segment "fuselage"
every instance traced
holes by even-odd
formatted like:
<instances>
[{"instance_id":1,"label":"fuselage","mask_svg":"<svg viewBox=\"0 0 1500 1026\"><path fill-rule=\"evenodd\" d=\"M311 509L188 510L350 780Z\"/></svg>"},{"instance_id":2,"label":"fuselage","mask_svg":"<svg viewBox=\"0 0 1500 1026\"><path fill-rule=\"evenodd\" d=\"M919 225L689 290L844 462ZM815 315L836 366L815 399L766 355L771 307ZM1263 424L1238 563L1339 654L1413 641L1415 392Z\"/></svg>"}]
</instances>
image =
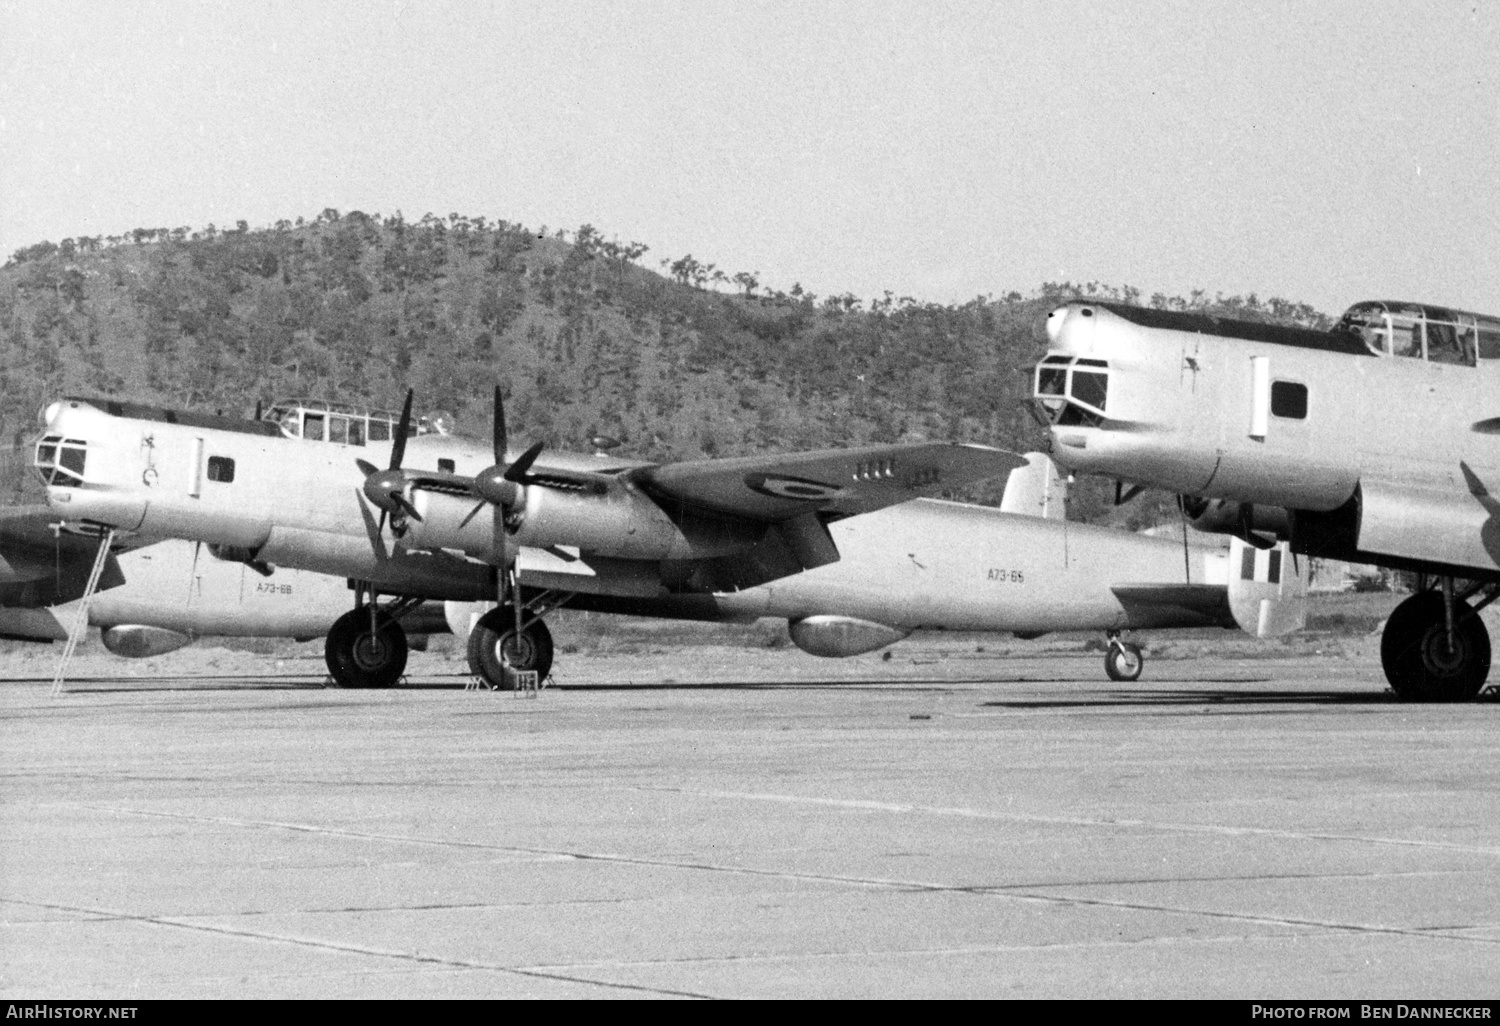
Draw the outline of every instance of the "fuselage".
<instances>
[{"instance_id":1,"label":"fuselage","mask_svg":"<svg viewBox=\"0 0 1500 1026\"><path fill-rule=\"evenodd\" d=\"M1039 633L1054 631L1216 626L1235 626L1226 585L1230 572L1227 550L1169 539L937 500L921 499L832 523L829 529L841 555L838 561L744 590L644 599L579 596L574 606L629 614L716 620L749 620L759 617L785 618L793 623L811 617L848 617L906 632L922 629Z\"/></svg>"},{"instance_id":2,"label":"fuselage","mask_svg":"<svg viewBox=\"0 0 1500 1026\"><path fill-rule=\"evenodd\" d=\"M1058 308L1048 317L1049 352L1036 371L1035 399L1049 412L1054 458L1065 467L1199 496L1284 507L1292 511L1294 545L1304 551L1326 550L1370 562L1500 571L1500 552L1488 489L1500 486L1500 320L1406 304L1360 304L1332 332L1287 328L1078 300Z\"/></svg>"}]
</instances>

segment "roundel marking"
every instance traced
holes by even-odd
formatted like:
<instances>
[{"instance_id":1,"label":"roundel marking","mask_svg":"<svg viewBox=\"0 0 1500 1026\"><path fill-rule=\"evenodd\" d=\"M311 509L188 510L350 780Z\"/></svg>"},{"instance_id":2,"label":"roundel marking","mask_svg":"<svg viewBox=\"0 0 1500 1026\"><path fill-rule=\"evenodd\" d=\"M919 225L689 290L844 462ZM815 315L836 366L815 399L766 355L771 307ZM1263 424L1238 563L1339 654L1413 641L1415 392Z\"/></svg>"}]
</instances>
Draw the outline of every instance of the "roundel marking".
<instances>
[{"instance_id":1,"label":"roundel marking","mask_svg":"<svg viewBox=\"0 0 1500 1026\"><path fill-rule=\"evenodd\" d=\"M820 501L835 498L845 493L842 487L812 480L779 475L757 474L746 475L744 479L746 486L759 493L776 497L807 501Z\"/></svg>"}]
</instances>

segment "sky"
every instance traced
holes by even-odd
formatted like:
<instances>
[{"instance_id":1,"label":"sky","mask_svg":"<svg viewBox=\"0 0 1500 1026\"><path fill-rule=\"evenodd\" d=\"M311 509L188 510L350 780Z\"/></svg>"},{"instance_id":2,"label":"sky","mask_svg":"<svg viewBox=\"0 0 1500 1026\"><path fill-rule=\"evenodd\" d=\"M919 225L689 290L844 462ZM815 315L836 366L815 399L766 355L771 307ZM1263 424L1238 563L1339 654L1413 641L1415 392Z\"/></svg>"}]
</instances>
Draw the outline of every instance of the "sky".
<instances>
[{"instance_id":1,"label":"sky","mask_svg":"<svg viewBox=\"0 0 1500 1026\"><path fill-rule=\"evenodd\" d=\"M479 215L553 230L591 223L607 237L648 244L647 266L689 253L728 272L753 271L772 288L953 302L1034 290L1045 281L1095 281L1152 292L1276 295L1334 313L1363 298L1404 298L1500 315L1500 4L1449 0L1014 2L560 2L81 2L0 0L0 256L43 240L124 233L135 227L265 225L325 210Z\"/></svg>"}]
</instances>

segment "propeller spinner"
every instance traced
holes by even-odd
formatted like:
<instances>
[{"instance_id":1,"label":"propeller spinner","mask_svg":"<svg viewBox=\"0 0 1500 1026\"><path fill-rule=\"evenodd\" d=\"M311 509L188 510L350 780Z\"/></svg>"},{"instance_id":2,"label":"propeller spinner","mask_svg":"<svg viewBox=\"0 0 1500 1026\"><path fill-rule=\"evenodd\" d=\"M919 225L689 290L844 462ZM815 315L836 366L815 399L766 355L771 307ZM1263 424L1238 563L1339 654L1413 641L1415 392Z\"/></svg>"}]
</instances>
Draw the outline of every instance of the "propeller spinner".
<instances>
[{"instance_id":1,"label":"propeller spinner","mask_svg":"<svg viewBox=\"0 0 1500 1026\"><path fill-rule=\"evenodd\" d=\"M421 523L423 518L405 496L406 477L401 468L410 425L414 391L409 389L403 407L393 441L390 466L387 470L380 470L363 459L355 461L366 477L363 488L366 497L382 511L380 527L383 531L386 515L399 513Z\"/></svg>"},{"instance_id":2,"label":"propeller spinner","mask_svg":"<svg viewBox=\"0 0 1500 1026\"><path fill-rule=\"evenodd\" d=\"M513 463L506 465L507 435L501 392L498 386L494 389L493 446L494 464L478 473L474 478L471 487L473 494L503 510L509 510L520 504L523 498L523 487L534 480L528 471L544 448L544 443L537 443L528 449Z\"/></svg>"}]
</instances>

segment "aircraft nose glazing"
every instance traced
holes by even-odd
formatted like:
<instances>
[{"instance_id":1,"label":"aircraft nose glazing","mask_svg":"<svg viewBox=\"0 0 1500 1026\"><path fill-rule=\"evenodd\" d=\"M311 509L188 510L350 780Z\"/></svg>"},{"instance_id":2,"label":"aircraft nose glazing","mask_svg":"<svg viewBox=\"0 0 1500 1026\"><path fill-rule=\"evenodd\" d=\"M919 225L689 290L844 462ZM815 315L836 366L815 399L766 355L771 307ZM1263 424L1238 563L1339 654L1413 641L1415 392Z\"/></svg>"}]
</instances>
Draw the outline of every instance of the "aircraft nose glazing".
<instances>
[{"instance_id":1,"label":"aircraft nose glazing","mask_svg":"<svg viewBox=\"0 0 1500 1026\"><path fill-rule=\"evenodd\" d=\"M87 442L50 433L38 442L33 465L45 485L77 486L83 483L87 457Z\"/></svg>"},{"instance_id":2,"label":"aircraft nose glazing","mask_svg":"<svg viewBox=\"0 0 1500 1026\"><path fill-rule=\"evenodd\" d=\"M1061 426L1097 426L1105 419L1109 384L1109 367L1106 361L1054 353L1047 356L1037 365L1034 382L1034 397L1047 413L1052 423Z\"/></svg>"}]
</instances>

